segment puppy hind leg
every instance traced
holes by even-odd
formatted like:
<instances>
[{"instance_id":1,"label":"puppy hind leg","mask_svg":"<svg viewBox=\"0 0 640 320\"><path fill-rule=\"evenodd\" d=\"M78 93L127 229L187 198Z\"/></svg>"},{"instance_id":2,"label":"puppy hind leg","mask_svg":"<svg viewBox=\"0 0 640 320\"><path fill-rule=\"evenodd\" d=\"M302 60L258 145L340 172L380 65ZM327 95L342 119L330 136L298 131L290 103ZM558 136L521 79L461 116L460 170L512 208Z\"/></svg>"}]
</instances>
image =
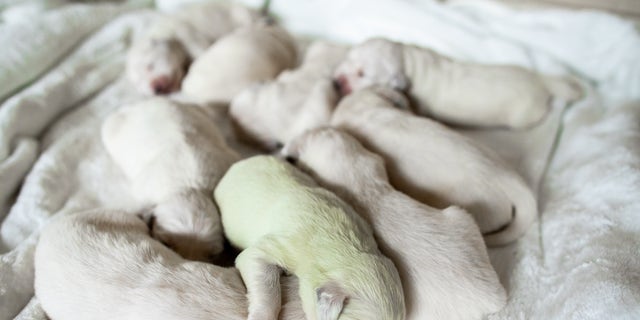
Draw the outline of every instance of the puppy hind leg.
<instances>
[{"instance_id":1,"label":"puppy hind leg","mask_svg":"<svg viewBox=\"0 0 640 320\"><path fill-rule=\"evenodd\" d=\"M236 265L241 275L247 289L247 294L249 305L248 320L277 320L281 305L281 295L280 278L281 270L264 251L255 247L243 250L236 260Z\"/></svg>"}]
</instances>

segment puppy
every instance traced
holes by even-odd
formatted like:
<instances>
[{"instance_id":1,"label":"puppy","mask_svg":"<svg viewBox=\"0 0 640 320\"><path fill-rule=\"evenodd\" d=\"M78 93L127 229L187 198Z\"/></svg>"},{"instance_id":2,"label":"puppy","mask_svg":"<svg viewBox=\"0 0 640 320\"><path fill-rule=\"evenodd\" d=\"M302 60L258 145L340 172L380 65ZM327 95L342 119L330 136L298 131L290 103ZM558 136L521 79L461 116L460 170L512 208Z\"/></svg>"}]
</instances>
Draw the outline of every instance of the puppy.
<instances>
[{"instance_id":1,"label":"puppy","mask_svg":"<svg viewBox=\"0 0 640 320\"><path fill-rule=\"evenodd\" d=\"M126 73L131 82L135 87L137 91L145 95L155 95L168 94L179 90L183 78L186 72L190 59L189 55L181 42L175 39L147 38L133 43L127 55L126 66Z\"/></svg>"},{"instance_id":2,"label":"puppy","mask_svg":"<svg viewBox=\"0 0 640 320\"><path fill-rule=\"evenodd\" d=\"M208 102L212 101L225 102L230 102L235 95L250 85L275 78L282 70L294 67L297 61L296 46L292 37L282 28L275 26L253 26L239 29L219 40L204 53L194 61L183 83L182 91L187 95L198 100Z\"/></svg>"},{"instance_id":3,"label":"puppy","mask_svg":"<svg viewBox=\"0 0 640 320\"><path fill-rule=\"evenodd\" d=\"M484 315L496 312L505 305L506 295L490 263L482 237L472 217L462 209L455 207L438 210L418 202L393 188L389 183L382 158L366 149L351 136L336 129L316 129L306 133L285 146L284 154L298 160L296 165L309 172L323 186L335 191L343 199L349 203L373 226L376 238L384 254L392 259L401 276L407 308L407 319L481 319Z\"/></svg>"},{"instance_id":4,"label":"puppy","mask_svg":"<svg viewBox=\"0 0 640 320\"><path fill-rule=\"evenodd\" d=\"M223 238L218 211L210 195L218 181L231 164L239 159L239 155L227 146L222 136L205 112L197 106L177 103L164 98L156 97L123 107L108 117L102 127L102 140L108 153L117 165L121 168L131 184L133 196L144 205L152 206L154 210L145 215L151 218L152 234L186 258L204 260L222 251L223 247Z\"/></svg>"},{"instance_id":5,"label":"puppy","mask_svg":"<svg viewBox=\"0 0 640 320\"><path fill-rule=\"evenodd\" d=\"M127 57L126 72L131 81L141 93L148 95L168 94L179 90L183 78L190 62L201 54L213 43L219 38L239 27L257 24L263 19L257 11L242 6L216 2L206 2L186 5L174 13L160 15L142 36L134 40Z\"/></svg>"},{"instance_id":6,"label":"puppy","mask_svg":"<svg viewBox=\"0 0 640 320\"><path fill-rule=\"evenodd\" d=\"M428 49L377 38L366 41L351 49L345 61L336 69L335 78L343 95L373 85L388 86L408 93L418 114L429 116L453 124L489 127L501 126L511 128L527 128L539 123L549 111L552 94L562 95L566 100L575 100L582 94L567 81L548 77L542 77L521 67L496 65L490 66L456 61Z\"/></svg>"},{"instance_id":7,"label":"puppy","mask_svg":"<svg viewBox=\"0 0 640 320\"><path fill-rule=\"evenodd\" d=\"M316 41L310 45L304 58L301 66L294 70L282 72L275 81L252 86L244 90L231 101L230 114L239 130L240 136L246 140L254 142L267 151L272 151L309 128L324 125L329 122L331 111L339 99L330 79L334 69L343 59L347 51L347 47L322 41Z\"/></svg>"},{"instance_id":8,"label":"puppy","mask_svg":"<svg viewBox=\"0 0 640 320\"><path fill-rule=\"evenodd\" d=\"M344 97L332 115L331 124L345 130L355 136L369 149L384 157L392 185L417 200L438 208L456 205L463 207L473 215L481 230L486 235L485 240L490 246L503 245L513 241L522 235L537 217L537 206L535 197L522 178L505 164L490 150L481 147L469 139L430 119L416 116L405 110L400 110L397 106L408 109L408 102L399 92L386 88L368 88Z\"/></svg>"},{"instance_id":9,"label":"puppy","mask_svg":"<svg viewBox=\"0 0 640 320\"><path fill-rule=\"evenodd\" d=\"M221 212L225 233L232 245L244 249L235 261L247 288L249 304L249 319L277 319L280 305L279 279L281 268L299 278L300 296L306 317L311 320L340 319L382 319L386 320L405 319L405 308L401 284L395 265L379 252L370 227L345 203L332 193L317 186L311 178L287 163L270 156L256 156L234 164L221 181L214 194Z\"/></svg>"},{"instance_id":10,"label":"puppy","mask_svg":"<svg viewBox=\"0 0 640 320\"><path fill-rule=\"evenodd\" d=\"M149 231L145 223L134 215L126 212L98 210L56 217L43 229L35 253L35 293L50 318L70 320L151 319L201 320L210 319L246 319L247 308L246 291L237 270L199 262L187 261L149 236ZM285 295L289 303L281 319L299 320L300 302L297 296L297 287L285 277Z\"/></svg>"}]
</instances>

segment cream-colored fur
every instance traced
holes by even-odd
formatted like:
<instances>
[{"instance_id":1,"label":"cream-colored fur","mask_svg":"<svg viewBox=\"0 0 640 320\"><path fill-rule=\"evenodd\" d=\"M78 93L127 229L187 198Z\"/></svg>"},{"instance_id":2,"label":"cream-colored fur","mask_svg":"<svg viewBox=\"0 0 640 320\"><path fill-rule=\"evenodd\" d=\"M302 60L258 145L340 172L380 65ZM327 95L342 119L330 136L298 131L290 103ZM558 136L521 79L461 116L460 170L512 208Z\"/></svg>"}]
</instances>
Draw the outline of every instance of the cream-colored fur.
<instances>
[{"instance_id":1,"label":"cream-colored fur","mask_svg":"<svg viewBox=\"0 0 640 320\"><path fill-rule=\"evenodd\" d=\"M386 256L390 257L397 267L402 280L407 308L407 319L413 320L432 319L481 319L484 315L496 312L506 304L506 294L491 264L480 232L472 217L459 207L450 207L440 210L425 205L396 190L390 185L382 158L366 149L353 137L336 129L315 129L295 139L284 148L284 154L297 160L297 166L310 173L321 185L334 191L345 200L354 206L357 212L372 225L381 249Z\"/></svg>"},{"instance_id":2,"label":"cream-colored fur","mask_svg":"<svg viewBox=\"0 0 640 320\"><path fill-rule=\"evenodd\" d=\"M250 87L244 90L231 101L230 114L245 139L255 142L262 147L270 151L280 146L307 129L326 124L330 119L332 107L337 103L337 93L333 88L331 77L333 70L343 59L348 47L323 41L316 41L311 44L306 53L301 66L294 70L282 72L274 81Z\"/></svg>"},{"instance_id":3,"label":"cream-colored fur","mask_svg":"<svg viewBox=\"0 0 640 320\"><path fill-rule=\"evenodd\" d=\"M453 60L428 49L377 38L366 41L350 50L346 60L336 69L335 76L344 94L373 85L381 85L407 92L411 97L417 113L455 124L478 126L518 128L527 128L539 123L549 111L552 96L556 95L566 100L574 100L580 97L581 91L568 80L541 76L521 67L502 65L484 65Z\"/></svg>"},{"instance_id":4,"label":"cream-colored fur","mask_svg":"<svg viewBox=\"0 0 640 320\"><path fill-rule=\"evenodd\" d=\"M150 231L141 219L127 212L97 210L53 218L43 231L35 252L35 293L50 319L79 320L110 320L114 319L127 320L174 320L246 319L247 313L246 291L236 268L224 268L210 264L185 260L148 235ZM288 302L281 320L300 320L301 307L297 292L297 283L284 276L284 294Z\"/></svg>"},{"instance_id":5,"label":"cream-colored fur","mask_svg":"<svg viewBox=\"0 0 640 320\"><path fill-rule=\"evenodd\" d=\"M502 245L515 240L522 235L537 217L537 204L533 193L518 174L510 168L490 150L483 148L469 139L430 119L416 116L393 105L407 103L399 92L385 88L368 88L344 97L334 112L331 124L345 130L355 136L369 149L381 155L385 159L391 182L395 187L422 202L438 208L445 208L452 205L461 206L472 214L483 233L499 231L484 237L488 245Z\"/></svg>"},{"instance_id":6,"label":"cream-colored fur","mask_svg":"<svg viewBox=\"0 0 640 320\"><path fill-rule=\"evenodd\" d=\"M223 250L223 237L218 212L211 196L211 192L228 167L239 158L235 151L229 148L214 123L199 106L177 103L164 98L156 97L123 107L108 117L102 127L102 140L108 153L129 179L133 195L142 203L153 207L150 215L153 219L153 235L164 242L186 258L203 260Z\"/></svg>"},{"instance_id":7,"label":"cream-colored fur","mask_svg":"<svg viewBox=\"0 0 640 320\"><path fill-rule=\"evenodd\" d=\"M127 58L127 75L140 92L148 95L159 94L167 94L178 90L185 74L189 63L204 52L209 46L222 36L231 32L237 28L257 24L263 19L258 12L243 6L221 2L205 2L194 4L189 4L170 14L160 14L145 33L140 37L134 40Z\"/></svg>"},{"instance_id":8,"label":"cream-colored fur","mask_svg":"<svg viewBox=\"0 0 640 320\"><path fill-rule=\"evenodd\" d=\"M379 252L370 227L353 209L331 192L319 187L311 178L285 162L269 156L256 156L234 164L221 181L214 193L221 212L225 233L232 245L244 249L235 261L247 288L249 303L249 320L276 319L280 305L280 272L284 270L298 277L303 308L308 320L348 319L387 320L405 319L405 307L400 279L394 264Z\"/></svg>"},{"instance_id":9,"label":"cream-colored fur","mask_svg":"<svg viewBox=\"0 0 640 320\"><path fill-rule=\"evenodd\" d=\"M282 28L275 26L250 26L252 27L241 28L222 38L215 43L194 61L183 83L182 89L185 94L201 101L213 101L230 102L233 97L241 91L253 84L275 78L283 70L294 67L297 61L296 45L292 37Z\"/></svg>"},{"instance_id":10,"label":"cream-colored fur","mask_svg":"<svg viewBox=\"0 0 640 320\"><path fill-rule=\"evenodd\" d=\"M180 41L173 39L161 39L145 38L133 43L127 55L126 68L127 77L139 92L145 95L167 94L179 90L183 78L186 72L190 59L188 53Z\"/></svg>"}]
</instances>

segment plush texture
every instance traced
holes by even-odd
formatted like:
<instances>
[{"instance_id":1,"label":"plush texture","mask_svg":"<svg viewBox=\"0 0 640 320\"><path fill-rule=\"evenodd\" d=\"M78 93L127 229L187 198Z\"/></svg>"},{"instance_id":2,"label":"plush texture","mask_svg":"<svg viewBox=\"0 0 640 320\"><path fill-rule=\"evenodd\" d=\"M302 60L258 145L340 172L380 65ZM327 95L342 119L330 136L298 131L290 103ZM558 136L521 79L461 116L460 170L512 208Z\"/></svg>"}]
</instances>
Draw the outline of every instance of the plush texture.
<instances>
[{"instance_id":1,"label":"plush texture","mask_svg":"<svg viewBox=\"0 0 640 320\"><path fill-rule=\"evenodd\" d=\"M540 11L515 11L489 1L469 0L446 5L433 1L403 0L379 0L374 7L368 0L331 0L315 2L277 0L271 6L289 32L300 35L312 35L353 44L372 36L387 36L395 40L419 44L455 58L478 62L511 63L550 74L574 74L582 80L588 96L565 111L565 106L558 103L545 123L529 131L476 131L464 133L490 146L518 170L532 188L542 190L538 195L541 213L538 221L520 241L506 248L490 250L490 258L509 294L507 306L490 319L640 318L639 262L636 244L640 242L640 204L636 199L640 188L638 106L622 106L640 97L640 37L632 23L600 12ZM24 37L8 37L0 61L11 61L18 56L24 64L0 64L0 78L8 68L20 68L9 87L24 89L4 97L0 109L0 193L2 222L0 270L0 319L44 319L33 295L33 250L40 227L54 214L97 207L116 208L126 206L131 199L121 188L123 175L112 166L99 142L99 127L105 116L120 106L140 98L122 76L129 35L141 33L143 24L155 15L145 11L121 15L131 7L118 5L115 13L108 8L103 19L90 14L75 16L97 31L77 37L82 28L64 28L64 42L74 40L71 47L46 36L77 6L98 12L102 6L72 4L36 12L31 17L52 17L50 28L35 28L33 21ZM5 19L0 26L0 34L9 35L8 31L24 19ZM167 11L185 1L158 0L159 9ZM4 1L3 16L19 1ZM56 52L57 59L39 60L44 52ZM35 42L37 36L47 37L45 42ZM261 1L245 0L258 7Z\"/></svg>"}]
</instances>

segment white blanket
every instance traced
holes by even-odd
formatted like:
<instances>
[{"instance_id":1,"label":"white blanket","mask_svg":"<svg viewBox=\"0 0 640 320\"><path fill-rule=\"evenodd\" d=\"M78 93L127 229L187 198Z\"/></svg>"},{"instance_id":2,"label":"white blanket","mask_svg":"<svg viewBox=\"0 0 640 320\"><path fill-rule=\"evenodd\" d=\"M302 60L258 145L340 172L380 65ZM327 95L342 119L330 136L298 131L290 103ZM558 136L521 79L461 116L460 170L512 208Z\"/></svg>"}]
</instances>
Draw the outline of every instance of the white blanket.
<instances>
[{"instance_id":1,"label":"white blanket","mask_svg":"<svg viewBox=\"0 0 640 320\"><path fill-rule=\"evenodd\" d=\"M449 6L430 1L358 0L272 0L272 8L289 30L301 35L309 35L352 43L377 35L420 44L461 59L495 63L513 63L548 73L572 73L582 79L588 97L569 108L558 100L553 113L542 126L527 132L466 132L471 136L489 145L514 165L533 187L540 190L541 217L539 222L515 245L490 251L493 263L509 293L509 304L491 319L640 318L640 202L635 199L640 189L640 106L621 103L640 99L640 36L632 24L605 14L593 12L516 12L487 1L458 1ZM0 237L0 289L0 319L44 319L44 315L33 297L33 251L39 229L52 215L102 206L122 207L130 201L123 187L123 178L104 153L98 136L101 120L121 104L140 98L122 76L124 55L131 35L142 30L144 23L156 15L148 10L127 13L145 1L131 1L119 4L72 4L30 14L30 19L8 19L0 25L0 100L5 99L0 107L0 218L4 217ZM157 1L158 8L169 11L178 1ZM20 1L7 1L7 8L14 8ZM262 1L244 0L257 7Z\"/></svg>"}]
</instances>

